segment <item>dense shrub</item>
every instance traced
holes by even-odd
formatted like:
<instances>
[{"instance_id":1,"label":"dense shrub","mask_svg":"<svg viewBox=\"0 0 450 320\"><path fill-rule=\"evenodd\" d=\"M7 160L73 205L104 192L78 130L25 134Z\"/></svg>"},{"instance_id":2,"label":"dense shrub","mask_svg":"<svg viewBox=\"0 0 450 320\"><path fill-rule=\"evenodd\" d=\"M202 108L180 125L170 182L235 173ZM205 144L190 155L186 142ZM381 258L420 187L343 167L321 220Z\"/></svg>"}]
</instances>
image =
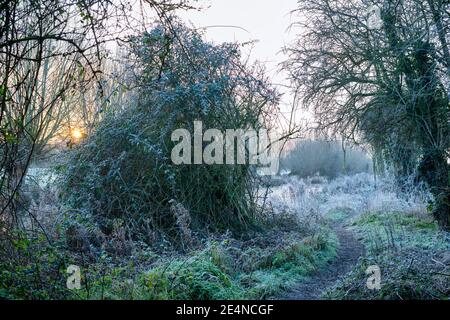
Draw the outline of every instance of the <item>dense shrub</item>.
<instances>
[{"instance_id":1,"label":"dense shrub","mask_svg":"<svg viewBox=\"0 0 450 320\"><path fill-rule=\"evenodd\" d=\"M194 120L202 120L204 128L217 128L223 132L227 129L248 128L258 129L268 125L269 119L263 115L268 114L277 101L277 95L269 86L258 68L243 65L240 59L239 46L235 44L214 45L204 41L199 33L173 21L175 33L160 25L139 38L133 38L133 50L137 64L136 70L139 87L135 104L124 107L122 111L107 115L94 134L73 152L65 168L65 177L63 183L64 197L72 207L94 217L104 234L109 235L120 229L126 238L139 239L151 243L163 238L170 242L183 243L181 238L192 233L187 229L202 230L224 230L243 231L257 221L253 190L253 177L248 165L174 165L170 159L171 151L175 144L170 138L174 129L185 128L192 134Z\"/></svg>"},{"instance_id":2,"label":"dense shrub","mask_svg":"<svg viewBox=\"0 0 450 320\"><path fill-rule=\"evenodd\" d=\"M336 141L329 142L322 140L305 140L297 143L294 149L289 152L281 161L281 168L289 171L293 174L303 177L313 176L317 174L323 176L334 178L343 174L354 174L364 172L369 172L371 167L371 163L366 153L361 149L356 147L346 148L345 162L341 143Z\"/></svg>"}]
</instances>

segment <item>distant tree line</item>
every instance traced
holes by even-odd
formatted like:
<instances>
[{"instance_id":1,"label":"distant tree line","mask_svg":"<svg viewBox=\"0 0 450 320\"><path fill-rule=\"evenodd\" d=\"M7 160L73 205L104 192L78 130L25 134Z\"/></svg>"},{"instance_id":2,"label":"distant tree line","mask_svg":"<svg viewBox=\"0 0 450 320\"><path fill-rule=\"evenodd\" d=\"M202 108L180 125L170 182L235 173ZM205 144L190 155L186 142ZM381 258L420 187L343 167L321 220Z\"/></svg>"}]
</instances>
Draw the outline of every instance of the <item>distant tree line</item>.
<instances>
[{"instance_id":1,"label":"distant tree line","mask_svg":"<svg viewBox=\"0 0 450 320\"><path fill-rule=\"evenodd\" d=\"M288 151L285 157L282 157L280 162L281 170L286 170L292 174L302 177L311 177L315 175L326 176L324 177L335 178L340 175L353 174L365 172L370 172L372 168L372 161L364 150L355 146L346 146L340 141L312 140L298 141L293 149Z\"/></svg>"}]
</instances>

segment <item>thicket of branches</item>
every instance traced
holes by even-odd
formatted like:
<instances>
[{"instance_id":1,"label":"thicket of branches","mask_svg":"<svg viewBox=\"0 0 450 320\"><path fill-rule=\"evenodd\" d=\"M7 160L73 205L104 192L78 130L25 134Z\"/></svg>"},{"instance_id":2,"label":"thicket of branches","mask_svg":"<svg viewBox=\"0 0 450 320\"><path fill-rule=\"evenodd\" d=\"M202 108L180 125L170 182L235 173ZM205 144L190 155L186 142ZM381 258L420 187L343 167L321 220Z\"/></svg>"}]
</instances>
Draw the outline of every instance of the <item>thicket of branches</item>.
<instances>
[{"instance_id":1,"label":"thicket of branches","mask_svg":"<svg viewBox=\"0 0 450 320\"><path fill-rule=\"evenodd\" d=\"M236 44L213 45L204 41L199 33L184 26L175 20L169 26L160 25L133 40L133 53L137 59L136 71L138 87L137 100L122 111L113 113L106 117L86 143L76 149L68 165L64 185L66 197L74 208L82 210L97 223L105 235L112 235L115 225L120 224L126 231L126 237L152 243L163 238L175 244L181 244L191 241L191 230L224 230L242 231L254 225L261 212L256 205L253 175L248 165L174 165L170 157L176 142L171 142L171 134L176 129L185 128L194 136L193 125L194 120L202 120L204 128L216 128L223 132L230 128L258 128L270 126L272 110L277 103L277 95L264 77L263 71L257 66L247 65L241 61L240 47Z\"/></svg>"},{"instance_id":2,"label":"thicket of branches","mask_svg":"<svg viewBox=\"0 0 450 320\"><path fill-rule=\"evenodd\" d=\"M105 72L108 55L107 45L113 41L121 41L124 36L142 27L142 23L132 14L134 5L139 4L153 10L157 19L165 19L168 13L176 9L186 9L191 8L188 2L183 0L139 1L132 3L117 1L113 2L100 0L53 0L23 1L0 1L0 226L3 231L24 224L17 213L26 210L20 191L28 168L32 160L44 150L55 136L68 132L74 121L86 120L90 130L101 119L100 112L111 104L111 95L116 93L117 83L113 85Z\"/></svg>"},{"instance_id":3,"label":"thicket of branches","mask_svg":"<svg viewBox=\"0 0 450 320\"><path fill-rule=\"evenodd\" d=\"M298 89L298 94L303 97L303 104L313 109L318 121L318 128L342 135L347 139L362 140L370 143L374 150L378 169L387 164L393 167L400 182L406 176L415 174L418 180L427 182L436 200L432 212L443 228L450 225L450 199L448 165L450 142L449 82L450 56L448 44L449 38L450 5L448 1L438 0L399 0L353 1L307 0L300 2L298 10L305 20L301 22L302 32L298 42L286 51L291 55L285 65ZM368 22L369 8L375 5L380 9L380 26L373 29Z\"/></svg>"}]
</instances>

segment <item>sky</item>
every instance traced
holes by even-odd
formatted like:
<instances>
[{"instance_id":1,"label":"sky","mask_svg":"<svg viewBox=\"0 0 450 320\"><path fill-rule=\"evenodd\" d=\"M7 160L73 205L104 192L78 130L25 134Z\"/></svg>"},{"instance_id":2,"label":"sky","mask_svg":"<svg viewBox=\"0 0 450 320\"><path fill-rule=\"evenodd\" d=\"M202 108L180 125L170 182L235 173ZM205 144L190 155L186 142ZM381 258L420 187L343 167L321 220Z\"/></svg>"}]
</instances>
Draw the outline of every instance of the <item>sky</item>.
<instances>
[{"instance_id":1,"label":"sky","mask_svg":"<svg viewBox=\"0 0 450 320\"><path fill-rule=\"evenodd\" d=\"M296 19L295 15L290 15L291 11L297 8L297 0L202 0L198 2L204 9L200 11L179 12L179 16L186 22L191 24L197 28L205 28L205 36L207 40L217 43L228 42L240 42L257 41L250 53L250 61L258 60L265 63L272 82L278 84L279 91L283 93L281 105L283 111L288 110L292 100L292 94L283 86L288 84L285 73L279 71L278 65L286 59L281 50L295 39L295 31L289 31L289 27Z\"/></svg>"}]
</instances>

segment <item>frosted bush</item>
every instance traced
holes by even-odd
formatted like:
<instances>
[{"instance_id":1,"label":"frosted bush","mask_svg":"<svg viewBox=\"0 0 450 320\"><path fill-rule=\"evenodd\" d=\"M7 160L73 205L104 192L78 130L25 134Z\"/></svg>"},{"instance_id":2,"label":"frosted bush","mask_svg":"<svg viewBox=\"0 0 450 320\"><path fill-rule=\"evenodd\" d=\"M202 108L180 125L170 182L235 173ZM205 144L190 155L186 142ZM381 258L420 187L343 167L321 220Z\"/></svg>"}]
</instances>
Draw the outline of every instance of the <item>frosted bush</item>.
<instances>
[{"instance_id":1,"label":"frosted bush","mask_svg":"<svg viewBox=\"0 0 450 320\"><path fill-rule=\"evenodd\" d=\"M115 221L123 222L127 227L127 237L157 246L153 234L158 234L161 242L179 243L179 229L185 228L187 215L175 215L169 202L172 198L189 212L191 229L201 236L204 230L222 232L228 230L238 233L243 233L259 224L264 218L258 215L266 211L255 210L254 195L255 177L248 164L238 165L175 165L171 159L171 152L176 144L171 134L178 129L186 129L192 137L194 130L194 121L202 121L205 128L213 128L223 131L230 128L250 128L258 130L270 124L272 112L278 102L278 94L268 81L263 70L256 64L251 65L243 62L238 44L229 43L217 45L207 42L197 30L189 28L174 20L171 25L175 30L170 30L164 25L159 25L140 36L131 39L132 53L130 58L136 59L137 101L123 109L106 115L92 135L70 153L61 181L62 199L71 207L88 215L87 220L93 221L106 236L110 235ZM191 237L186 233L183 237Z\"/></svg>"}]
</instances>

